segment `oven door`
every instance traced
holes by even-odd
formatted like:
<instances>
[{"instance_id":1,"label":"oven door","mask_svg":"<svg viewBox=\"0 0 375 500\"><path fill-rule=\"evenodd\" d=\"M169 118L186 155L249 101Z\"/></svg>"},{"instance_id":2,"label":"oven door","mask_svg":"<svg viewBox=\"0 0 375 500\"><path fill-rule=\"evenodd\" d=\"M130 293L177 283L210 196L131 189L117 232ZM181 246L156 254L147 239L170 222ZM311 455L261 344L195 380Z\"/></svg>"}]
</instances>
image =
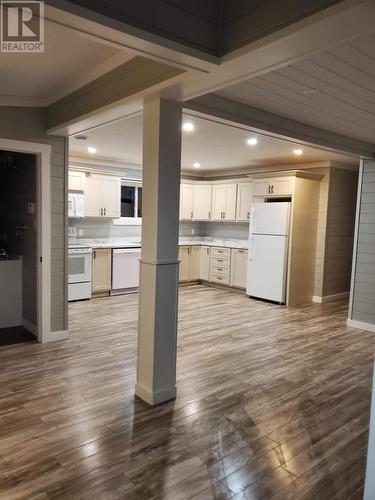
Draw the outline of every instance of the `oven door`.
<instances>
[{"instance_id":1,"label":"oven door","mask_svg":"<svg viewBox=\"0 0 375 500\"><path fill-rule=\"evenodd\" d=\"M68 283L82 283L91 281L91 253L75 253L69 254L68 267Z\"/></svg>"}]
</instances>

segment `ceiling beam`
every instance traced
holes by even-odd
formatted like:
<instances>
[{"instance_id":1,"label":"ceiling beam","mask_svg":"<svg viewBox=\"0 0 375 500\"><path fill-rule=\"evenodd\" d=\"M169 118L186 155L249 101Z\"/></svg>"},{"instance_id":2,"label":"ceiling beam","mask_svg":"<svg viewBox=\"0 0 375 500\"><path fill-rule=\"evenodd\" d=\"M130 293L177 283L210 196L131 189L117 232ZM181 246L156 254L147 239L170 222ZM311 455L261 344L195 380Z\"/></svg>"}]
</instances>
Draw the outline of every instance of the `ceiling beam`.
<instances>
[{"instance_id":1,"label":"ceiling beam","mask_svg":"<svg viewBox=\"0 0 375 500\"><path fill-rule=\"evenodd\" d=\"M189 101L184 102L184 108L192 111L200 115L215 117L221 122L229 125L240 124L254 131L265 132L269 135L284 139L297 141L308 146L319 146L323 149L368 158L374 158L375 150L375 144L369 143L338 134L299 122L256 108L231 100L215 94L209 94Z\"/></svg>"},{"instance_id":2,"label":"ceiling beam","mask_svg":"<svg viewBox=\"0 0 375 500\"><path fill-rule=\"evenodd\" d=\"M69 94L46 108L46 116L48 133L62 135L76 133L83 129L90 128L116 118L118 113L123 117L125 113L124 106L129 105L128 112L134 113L142 108L142 102L145 97L153 93L160 92L164 87L177 83L185 74L184 70L156 61L147 59L141 56L137 56L132 59Z\"/></svg>"}]
</instances>

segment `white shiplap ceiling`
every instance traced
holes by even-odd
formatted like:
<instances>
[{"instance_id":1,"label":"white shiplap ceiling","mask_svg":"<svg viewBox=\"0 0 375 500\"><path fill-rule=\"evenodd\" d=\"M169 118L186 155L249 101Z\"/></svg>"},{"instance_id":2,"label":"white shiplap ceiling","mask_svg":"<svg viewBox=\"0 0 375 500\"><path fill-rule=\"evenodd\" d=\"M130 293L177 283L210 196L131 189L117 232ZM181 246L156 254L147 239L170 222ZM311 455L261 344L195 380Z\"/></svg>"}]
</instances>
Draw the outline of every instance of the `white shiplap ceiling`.
<instances>
[{"instance_id":1,"label":"white shiplap ceiling","mask_svg":"<svg viewBox=\"0 0 375 500\"><path fill-rule=\"evenodd\" d=\"M340 45L332 47L325 51L298 62L217 92L221 96L290 118L294 120L375 144L375 34L367 34Z\"/></svg>"},{"instance_id":2,"label":"white shiplap ceiling","mask_svg":"<svg viewBox=\"0 0 375 500\"><path fill-rule=\"evenodd\" d=\"M182 170L198 172L193 166L195 162L199 162L201 166L199 172L227 171L244 169L248 167L265 166L277 166L330 160L358 164L358 160L341 155L310 147L302 146L304 155L296 157L292 151L301 146L297 144L265 135L256 134L244 129L226 125L211 120L185 114L182 120L194 123L194 131L189 133L183 131L182 140ZM70 156L75 158L80 157L88 157L88 146L95 147L98 151L93 155L89 155L90 160L114 161L129 165L141 166L142 162L142 114L137 114L132 116L115 121L84 133L87 138L84 142L76 140L74 136L70 138ZM250 137L256 137L259 143L255 146L249 146L246 141Z\"/></svg>"}]
</instances>

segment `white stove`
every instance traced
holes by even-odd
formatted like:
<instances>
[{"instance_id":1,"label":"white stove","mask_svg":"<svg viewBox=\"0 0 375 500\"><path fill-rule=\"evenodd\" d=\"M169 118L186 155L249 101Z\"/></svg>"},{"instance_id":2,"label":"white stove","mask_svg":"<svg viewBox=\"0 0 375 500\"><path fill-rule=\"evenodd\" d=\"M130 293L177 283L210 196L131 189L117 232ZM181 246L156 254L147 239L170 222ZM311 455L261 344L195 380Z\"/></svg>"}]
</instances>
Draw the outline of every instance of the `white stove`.
<instances>
[{"instance_id":1,"label":"white stove","mask_svg":"<svg viewBox=\"0 0 375 500\"><path fill-rule=\"evenodd\" d=\"M68 272L68 300L71 301L89 299L91 298L92 254L92 250L91 247L78 246L69 247Z\"/></svg>"}]
</instances>

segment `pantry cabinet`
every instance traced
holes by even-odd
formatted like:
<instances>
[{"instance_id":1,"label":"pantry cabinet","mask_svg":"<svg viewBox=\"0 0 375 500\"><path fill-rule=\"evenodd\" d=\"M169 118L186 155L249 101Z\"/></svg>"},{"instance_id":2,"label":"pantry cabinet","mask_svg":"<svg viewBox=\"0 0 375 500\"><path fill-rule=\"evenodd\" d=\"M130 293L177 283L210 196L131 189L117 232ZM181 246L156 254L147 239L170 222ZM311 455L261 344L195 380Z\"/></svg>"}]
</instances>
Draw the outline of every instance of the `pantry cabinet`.
<instances>
[{"instance_id":1,"label":"pantry cabinet","mask_svg":"<svg viewBox=\"0 0 375 500\"><path fill-rule=\"evenodd\" d=\"M111 289L111 249L94 249L92 256L92 293L109 292Z\"/></svg>"},{"instance_id":2,"label":"pantry cabinet","mask_svg":"<svg viewBox=\"0 0 375 500\"><path fill-rule=\"evenodd\" d=\"M250 218L250 209L252 201L252 187L251 183L239 183L237 190L237 205L236 220L240 222L248 222Z\"/></svg>"},{"instance_id":3,"label":"pantry cabinet","mask_svg":"<svg viewBox=\"0 0 375 500\"><path fill-rule=\"evenodd\" d=\"M117 218L121 217L121 178L113 176L96 174L91 174L86 176L85 197L85 217L106 218Z\"/></svg>"},{"instance_id":4,"label":"pantry cabinet","mask_svg":"<svg viewBox=\"0 0 375 500\"><path fill-rule=\"evenodd\" d=\"M194 185L189 183L182 183L180 187L180 220L193 220L193 209L194 189Z\"/></svg>"},{"instance_id":5,"label":"pantry cabinet","mask_svg":"<svg viewBox=\"0 0 375 500\"><path fill-rule=\"evenodd\" d=\"M231 265L230 282L230 286L235 287L241 288L245 289L247 282L247 259L248 253L246 250L238 249L231 249Z\"/></svg>"},{"instance_id":6,"label":"pantry cabinet","mask_svg":"<svg viewBox=\"0 0 375 500\"><path fill-rule=\"evenodd\" d=\"M74 170L69 170L68 177L68 187L69 191L82 191L82 193L85 189L85 172Z\"/></svg>"},{"instance_id":7,"label":"pantry cabinet","mask_svg":"<svg viewBox=\"0 0 375 500\"><path fill-rule=\"evenodd\" d=\"M236 221L236 211L237 189L237 184L217 184L213 185L212 192L212 220L219 221Z\"/></svg>"}]
</instances>

